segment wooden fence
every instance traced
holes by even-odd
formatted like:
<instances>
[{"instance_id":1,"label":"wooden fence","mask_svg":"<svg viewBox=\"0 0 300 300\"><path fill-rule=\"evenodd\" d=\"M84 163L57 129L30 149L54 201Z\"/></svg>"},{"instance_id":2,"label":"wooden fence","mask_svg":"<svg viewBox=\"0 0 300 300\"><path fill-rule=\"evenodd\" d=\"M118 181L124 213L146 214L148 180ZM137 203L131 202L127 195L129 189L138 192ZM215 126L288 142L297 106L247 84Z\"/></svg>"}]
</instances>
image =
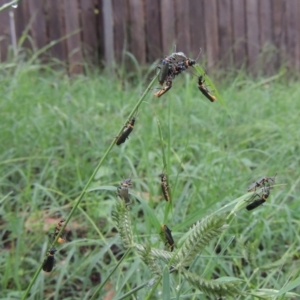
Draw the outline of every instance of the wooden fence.
<instances>
[{"instance_id":1,"label":"wooden fence","mask_svg":"<svg viewBox=\"0 0 300 300\"><path fill-rule=\"evenodd\" d=\"M132 53L140 64L150 63L174 50L174 45L189 56L195 58L202 47L201 61L206 58L206 68L219 67L239 67L243 65L256 72L260 70L270 74L277 70L280 65L285 64L300 71L300 0L132 0L23 0L18 7L0 13L0 60L6 60L9 54L8 47L13 42L14 30L18 41L28 29L28 37L22 46L35 51L44 47L52 41L57 41L47 53L54 57L67 62L72 73L82 73L82 64L87 61L97 64L101 62L107 65L115 61L119 63L127 57L124 53ZM9 0L0 0L0 6Z\"/></svg>"}]
</instances>

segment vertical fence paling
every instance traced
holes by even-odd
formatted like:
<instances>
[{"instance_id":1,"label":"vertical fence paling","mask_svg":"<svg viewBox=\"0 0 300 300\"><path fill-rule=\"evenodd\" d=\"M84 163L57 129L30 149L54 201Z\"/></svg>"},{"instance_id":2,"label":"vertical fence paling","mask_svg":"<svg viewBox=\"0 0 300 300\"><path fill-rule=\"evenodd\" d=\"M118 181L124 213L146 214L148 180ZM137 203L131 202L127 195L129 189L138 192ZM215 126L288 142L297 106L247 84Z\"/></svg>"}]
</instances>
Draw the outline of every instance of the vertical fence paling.
<instances>
[{"instance_id":1,"label":"vertical fence paling","mask_svg":"<svg viewBox=\"0 0 300 300\"><path fill-rule=\"evenodd\" d=\"M35 51L42 48L46 46L48 42L47 39L47 35L46 24L44 14L44 8L43 1L27 0L28 4L28 7L30 15L33 19L32 21L32 25L30 29L32 38L34 42L33 46Z\"/></svg>"},{"instance_id":2,"label":"vertical fence paling","mask_svg":"<svg viewBox=\"0 0 300 300\"><path fill-rule=\"evenodd\" d=\"M282 47L284 23L283 17L284 9L284 5L283 1L279 0L273 0L271 4L272 4L272 30L273 28L272 35L272 42L275 46L277 51L276 50L276 55L274 61L274 66L276 70L280 65L282 57L281 53Z\"/></svg>"},{"instance_id":3,"label":"vertical fence paling","mask_svg":"<svg viewBox=\"0 0 300 300\"><path fill-rule=\"evenodd\" d=\"M146 1L145 6L145 18L146 22L145 26L146 46L146 55L147 53L146 60L148 62L152 62L156 60L161 54L162 45L161 34L161 26L160 19L161 15L160 6L160 0L154 0L152 1Z\"/></svg>"},{"instance_id":4,"label":"vertical fence paling","mask_svg":"<svg viewBox=\"0 0 300 300\"><path fill-rule=\"evenodd\" d=\"M141 64L146 64L146 43L145 30L145 26L144 21L145 23L144 10L143 1L137 0L129 0L129 7L130 5L129 13L130 19L131 39L131 43L130 41L131 47L130 52L136 57L137 61Z\"/></svg>"},{"instance_id":5,"label":"vertical fence paling","mask_svg":"<svg viewBox=\"0 0 300 300\"><path fill-rule=\"evenodd\" d=\"M221 61L224 66L224 67L233 65L232 64L233 60L232 61L233 39L232 26L228 26L231 25L232 15L232 13L231 0L226 0L222 1L218 1L218 21L219 37L220 53L220 57Z\"/></svg>"},{"instance_id":6,"label":"vertical fence paling","mask_svg":"<svg viewBox=\"0 0 300 300\"><path fill-rule=\"evenodd\" d=\"M246 28L245 15L246 17L245 10L245 5L244 1L236 0L232 0L232 15L233 37L233 44L234 60L237 67L240 68L245 62L247 56L246 47L246 35L245 37Z\"/></svg>"},{"instance_id":7,"label":"vertical fence paling","mask_svg":"<svg viewBox=\"0 0 300 300\"><path fill-rule=\"evenodd\" d=\"M120 63L122 62L122 56L123 50L127 47L128 39L128 18L129 20L128 13L128 5L125 4L120 6L119 4L119 0L112 0L113 10L114 37L115 60Z\"/></svg>"},{"instance_id":8,"label":"vertical fence paling","mask_svg":"<svg viewBox=\"0 0 300 300\"><path fill-rule=\"evenodd\" d=\"M175 23L176 41L176 45L178 49L178 50L183 49L186 53L190 55L191 48L190 50L191 31L189 29L189 6L192 4L191 1L187 1L175 0Z\"/></svg>"},{"instance_id":9,"label":"vertical fence paling","mask_svg":"<svg viewBox=\"0 0 300 300\"><path fill-rule=\"evenodd\" d=\"M250 0L252 1L247 1L245 2L246 6L246 29L247 45L248 67L252 72L257 71L258 66L257 63L257 59L259 54L260 48L259 40L258 7L258 0Z\"/></svg>"},{"instance_id":10,"label":"vertical fence paling","mask_svg":"<svg viewBox=\"0 0 300 300\"><path fill-rule=\"evenodd\" d=\"M203 7L204 11L205 21L205 27L206 43L205 52L207 59L207 66L208 68L212 68L215 64L219 62L220 58L220 55L219 50L220 52L219 43L218 21L217 6L217 0L210 0L212 1L207 1L205 2L205 6Z\"/></svg>"},{"instance_id":11,"label":"vertical fence paling","mask_svg":"<svg viewBox=\"0 0 300 300\"><path fill-rule=\"evenodd\" d=\"M98 11L96 10L96 6L93 1L79 0L80 9L78 13L80 19L80 23L81 32L83 57L85 58L94 65L96 65L97 59L97 39L96 22L96 18Z\"/></svg>"},{"instance_id":12,"label":"vertical fence paling","mask_svg":"<svg viewBox=\"0 0 300 300\"><path fill-rule=\"evenodd\" d=\"M112 8L112 4L111 0L103 0L103 15L104 29L103 27L104 35L104 58L107 66L111 66L111 65L114 60L114 42L113 38L114 34L113 29L113 18L112 20L113 13Z\"/></svg>"},{"instance_id":13,"label":"vertical fence paling","mask_svg":"<svg viewBox=\"0 0 300 300\"><path fill-rule=\"evenodd\" d=\"M8 47L11 43L10 31L9 20L9 11L7 10L5 11L0 12L0 61L4 61L7 59L8 51ZM4 0L0 0L0 6L4 5L7 2Z\"/></svg>"},{"instance_id":14,"label":"vertical fence paling","mask_svg":"<svg viewBox=\"0 0 300 300\"><path fill-rule=\"evenodd\" d=\"M161 18L161 26L162 30L160 34L161 35L162 43L162 51L161 56L164 55L168 54L171 49L172 45L175 41L175 12L174 5L173 1L165 0L161 0L160 12Z\"/></svg>"},{"instance_id":15,"label":"vertical fence paling","mask_svg":"<svg viewBox=\"0 0 300 300\"><path fill-rule=\"evenodd\" d=\"M197 0L197 5L192 5L192 1L190 2L189 9L189 17L190 21L189 30L191 35L190 36L190 41L191 57L195 57L198 55L200 48L202 49L202 53L206 53L206 45L207 45L205 33L205 22L204 11L203 9L205 0L199 0L198 2Z\"/></svg>"},{"instance_id":16,"label":"vertical fence paling","mask_svg":"<svg viewBox=\"0 0 300 300\"><path fill-rule=\"evenodd\" d=\"M67 57L69 64L69 72L72 74L78 74L82 73L83 69L82 65L83 61L82 49L81 47L82 43L81 36L81 32L79 9L77 0L71 1L64 1L64 12L66 30L65 34L70 36L66 39L67 53Z\"/></svg>"},{"instance_id":17,"label":"vertical fence paling","mask_svg":"<svg viewBox=\"0 0 300 300\"><path fill-rule=\"evenodd\" d=\"M259 30L260 46L262 50L260 62L264 64L264 70L266 74L271 74L275 72L274 65L274 58L270 57L270 53L274 53L274 47L271 47L272 41L272 17L271 0L266 0L264 1L259 1L258 13L259 21Z\"/></svg>"},{"instance_id":18,"label":"vertical fence paling","mask_svg":"<svg viewBox=\"0 0 300 300\"><path fill-rule=\"evenodd\" d=\"M287 62L293 68L300 69L300 23L299 19L300 5L299 0L263 0L201 0L197 1L161 0L123 0L121 6L118 0L53 0L49 1L33 0L21 1L17 9L13 9L18 40L31 20L29 34L32 38L33 43L27 38L21 46L35 50L43 48L49 42L58 40L70 33L74 33L66 39L54 45L48 52L51 56L68 63L71 73L79 73L83 70L82 65L85 60L91 62L104 61L106 65L115 61L121 63L123 50L131 52L136 58L139 64L150 62L169 53L176 43L178 49L184 51L190 56L196 56L201 46L207 60L207 69L218 66L234 65L238 67L244 64L252 71L257 71L263 61L265 65L264 71L269 74L277 70L280 65ZM0 44L1 62L7 59L8 47L11 43L11 35L9 23L9 10L0 13ZM7 0L0 0L0 5L6 4Z\"/></svg>"},{"instance_id":19,"label":"vertical fence paling","mask_svg":"<svg viewBox=\"0 0 300 300\"><path fill-rule=\"evenodd\" d=\"M65 35L64 15L62 14L64 13L61 0L52 0L50 4L49 0L45 2L48 19L47 24L48 42L54 41L59 39ZM50 55L63 61L67 61L67 49L66 42L65 40L61 42L54 45L50 50Z\"/></svg>"}]
</instances>

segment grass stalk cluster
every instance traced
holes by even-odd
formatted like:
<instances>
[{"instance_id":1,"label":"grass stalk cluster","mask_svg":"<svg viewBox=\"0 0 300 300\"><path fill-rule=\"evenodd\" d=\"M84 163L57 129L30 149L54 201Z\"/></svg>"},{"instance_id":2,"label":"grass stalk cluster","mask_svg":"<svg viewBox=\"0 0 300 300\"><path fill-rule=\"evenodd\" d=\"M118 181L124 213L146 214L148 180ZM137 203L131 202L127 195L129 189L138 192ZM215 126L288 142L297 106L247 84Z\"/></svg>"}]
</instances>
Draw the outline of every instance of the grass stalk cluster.
<instances>
[{"instance_id":1,"label":"grass stalk cluster","mask_svg":"<svg viewBox=\"0 0 300 300\"><path fill-rule=\"evenodd\" d=\"M267 299L271 297L296 297L299 292L298 218L299 212L297 201L300 177L298 173L299 147L295 137L299 135L298 117L300 89L297 82L285 81L278 77L252 79L241 73L234 75L228 74L228 78L215 84L226 102L230 115L217 103L209 103L198 91L196 77L186 74L174 80L172 89L158 100L149 96L156 81L154 76L144 93L141 85L124 87L121 80L110 80L103 76L68 78L62 73L37 66L19 66L17 71L2 65L0 71L0 89L3 96L0 105L2 123L0 160L1 182L0 190L1 244L3 250L0 255L1 281L0 298L57 299L70 297L74 299L105 298L110 292L116 300L137 296L145 299L180 298L199 299L205 294L211 297L226 296L226 299L251 299L252 295ZM278 172L275 186L265 204L251 212L244 210L251 193L245 193L248 185L261 176L271 176ZM133 203L129 206L116 196L116 187L122 178L132 176L133 187L128 190ZM47 250L57 244L56 268L48 275L40 271ZM137 119L133 132L123 145L115 147L115 139L124 129L124 125L135 114ZM172 199L169 204L163 199L158 173L167 173ZM166 224L171 228L175 246L173 251L159 238L162 224ZM49 241L47 234L62 217L67 220L54 241ZM56 241L64 231L68 242L58 246Z\"/></svg>"}]
</instances>

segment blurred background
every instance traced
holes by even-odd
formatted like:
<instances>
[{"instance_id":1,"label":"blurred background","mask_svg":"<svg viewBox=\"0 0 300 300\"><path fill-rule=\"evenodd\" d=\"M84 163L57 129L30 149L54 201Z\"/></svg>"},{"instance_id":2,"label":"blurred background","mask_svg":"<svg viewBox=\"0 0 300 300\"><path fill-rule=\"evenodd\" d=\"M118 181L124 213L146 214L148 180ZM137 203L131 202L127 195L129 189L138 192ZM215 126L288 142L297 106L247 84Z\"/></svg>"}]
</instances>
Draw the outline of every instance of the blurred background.
<instances>
[{"instance_id":1,"label":"blurred background","mask_svg":"<svg viewBox=\"0 0 300 300\"><path fill-rule=\"evenodd\" d=\"M183 279L182 272L169 274L169 266L159 260L164 285L153 285L151 269L134 250L127 253L112 215L116 210L116 191L122 180L129 177L133 183L129 193L133 203L130 208L134 242L160 250L171 250L160 237L162 223L172 230L176 252L182 246L192 225L209 215L233 212L236 204L243 209L235 214L230 226L217 240L210 242L196 259L191 270L207 281L227 277L243 279L239 289L246 292L233 300L253 300L255 291L258 299L280 299L289 291L298 292L288 299L300 299L300 204L300 154L299 135L300 88L299 81L300 57L300 0L78 0L0 0L0 299L84 300L98 294L98 299L121 299L130 292L131 299L175 299L208 300L221 298L205 296L201 290ZM161 59L174 52L175 48L194 60L202 49L197 66L177 76L170 91L158 99L152 95L160 88L155 76ZM50 274L43 271L35 278L36 271L40 268L52 243L55 228L60 221L67 218L81 194L84 196L62 235L67 242L57 246L56 265ZM246 193L248 186L263 177L276 175L276 183L266 202L251 212L243 208L255 195ZM113 147L106 157L107 150L122 130L143 94L147 96L138 108L134 129L124 144ZM197 69L207 70L206 86L217 99L213 104L198 90ZM159 176L163 171L167 174L172 200L167 203L163 197ZM94 176L99 161L104 162ZM88 181L89 190L82 193ZM168 281L171 288L164 288Z\"/></svg>"},{"instance_id":2,"label":"blurred background","mask_svg":"<svg viewBox=\"0 0 300 300\"><path fill-rule=\"evenodd\" d=\"M298 71L300 67L300 3L296 0L246 0L188 0L184 1L178 0L53 0L49 1L33 0L23 0L14 8L0 12L0 45L1 61L5 61L10 56L17 51L19 46L30 51L37 51L52 43L47 52L42 51L45 60L46 54L66 62L71 73L81 73L86 62L101 66L117 63L131 64L128 53L133 54L139 64L150 63L174 51L174 45L189 56L195 58L202 48L201 60L206 59L208 69L213 68L244 67L254 73L273 74L282 64ZM7 0L0 0L0 5L5 4Z\"/></svg>"}]
</instances>

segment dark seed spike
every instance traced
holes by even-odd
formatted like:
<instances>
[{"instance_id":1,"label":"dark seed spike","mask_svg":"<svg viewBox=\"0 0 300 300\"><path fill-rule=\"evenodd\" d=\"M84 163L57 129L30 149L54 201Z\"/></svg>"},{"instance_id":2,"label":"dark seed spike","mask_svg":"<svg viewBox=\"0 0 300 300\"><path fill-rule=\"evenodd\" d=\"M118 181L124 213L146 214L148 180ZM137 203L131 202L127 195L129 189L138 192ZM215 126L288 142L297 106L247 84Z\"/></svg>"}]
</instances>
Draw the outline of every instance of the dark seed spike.
<instances>
[{"instance_id":1,"label":"dark seed spike","mask_svg":"<svg viewBox=\"0 0 300 300\"><path fill-rule=\"evenodd\" d=\"M129 196L129 192L128 188L120 187L118 187L117 190L117 194L120 198L124 200L127 205L130 204L131 204L131 200Z\"/></svg>"}]
</instances>

